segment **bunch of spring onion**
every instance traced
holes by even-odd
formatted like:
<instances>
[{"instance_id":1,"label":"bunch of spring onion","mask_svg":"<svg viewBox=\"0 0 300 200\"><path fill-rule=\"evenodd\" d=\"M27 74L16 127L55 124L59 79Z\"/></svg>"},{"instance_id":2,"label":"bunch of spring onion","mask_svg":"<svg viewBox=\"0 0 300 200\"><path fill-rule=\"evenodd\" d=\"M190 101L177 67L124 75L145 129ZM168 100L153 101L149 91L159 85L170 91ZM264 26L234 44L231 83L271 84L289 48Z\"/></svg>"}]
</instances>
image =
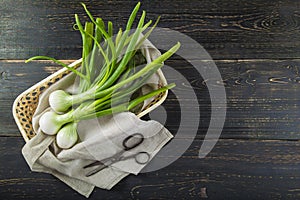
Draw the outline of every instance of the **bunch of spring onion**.
<instances>
[{"instance_id":1,"label":"bunch of spring onion","mask_svg":"<svg viewBox=\"0 0 300 200\"><path fill-rule=\"evenodd\" d=\"M72 68L58 60L45 56L36 56L29 59L26 62L38 59L46 59L51 60L67 68L76 74L79 78L79 84L77 94L70 94L62 90L57 90L52 92L49 97L49 104L52 109L41 116L39 123L40 127L43 132L50 135L56 135L56 141L59 147L64 148L70 148L78 141L77 128L78 121L89 119L120 112L131 111L147 99L155 96L175 86L175 84L171 84L152 91L146 94L138 95L132 95L138 91L157 70L163 66L163 62L175 53L180 48L180 43L178 43L166 52L151 62L147 63L140 50L141 45L149 36L158 22L159 18L147 32L143 33L152 23L152 20L144 24L146 13L147 12L143 11L136 28L132 31L132 26L140 6L139 2L133 10L128 20L125 30L119 29L115 37L113 35L113 23L108 21L107 28L101 18L94 18L83 3L82 5L91 21L87 22L83 26L79 19L78 15L75 14L75 23L74 28L81 33L83 46L82 51L82 61L80 69Z\"/></svg>"}]
</instances>

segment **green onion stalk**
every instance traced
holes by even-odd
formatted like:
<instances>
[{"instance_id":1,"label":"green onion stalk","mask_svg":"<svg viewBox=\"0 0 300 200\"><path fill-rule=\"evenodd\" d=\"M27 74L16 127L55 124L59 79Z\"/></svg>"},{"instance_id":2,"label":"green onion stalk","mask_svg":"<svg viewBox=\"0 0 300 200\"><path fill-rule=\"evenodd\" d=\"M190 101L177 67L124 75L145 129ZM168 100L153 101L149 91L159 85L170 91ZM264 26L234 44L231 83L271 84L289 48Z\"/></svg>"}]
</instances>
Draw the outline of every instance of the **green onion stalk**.
<instances>
[{"instance_id":1,"label":"green onion stalk","mask_svg":"<svg viewBox=\"0 0 300 200\"><path fill-rule=\"evenodd\" d=\"M62 148L70 148L78 141L77 129L77 125L79 121L132 110L146 100L174 87L175 84L168 85L139 96L128 101L124 100L140 89L155 72L163 66L163 62L172 56L180 48L180 43L176 44L166 52L148 64L139 50L144 41L146 40L157 25L159 18L147 32L143 33L152 23L152 21L145 23L146 12L143 11L135 30L130 34L133 23L140 7L140 3L138 3L133 10L128 20L125 30L119 29L115 37L113 37L113 26L112 22L107 22L107 31L102 18L94 18L88 10L85 4L81 4L92 22L86 22L83 27L77 14L75 14L75 23L74 28L80 32L82 40L82 63L79 69L72 68L60 61L47 56L35 56L25 61L27 62L39 59L45 59L50 60L66 68L76 74L79 78L79 86L76 94L70 94L63 90L57 90L52 92L49 97L49 103L52 110L43 114L39 122L41 130L45 133L51 135L56 135L57 144ZM141 66L139 65L144 64L142 68L138 70L136 66Z\"/></svg>"}]
</instances>

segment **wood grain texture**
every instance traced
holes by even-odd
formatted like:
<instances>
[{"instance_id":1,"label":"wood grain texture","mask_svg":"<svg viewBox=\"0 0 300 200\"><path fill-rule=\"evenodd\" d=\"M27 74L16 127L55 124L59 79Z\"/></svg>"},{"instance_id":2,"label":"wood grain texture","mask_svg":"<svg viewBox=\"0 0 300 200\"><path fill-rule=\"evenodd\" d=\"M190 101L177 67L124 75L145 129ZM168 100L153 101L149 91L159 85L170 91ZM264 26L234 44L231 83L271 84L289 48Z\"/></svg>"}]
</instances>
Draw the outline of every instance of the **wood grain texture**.
<instances>
[{"instance_id":1,"label":"wood grain texture","mask_svg":"<svg viewBox=\"0 0 300 200\"><path fill-rule=\"evenodd\" d=\"M290 0L275 0L271 1L259 0L194 0L188 1L155 0L142 2L142 8L147 11L147 20L154 19L161 15L159 27L170 28L185 34L201 44L213 58L222 76L222 80L206 80L186 61L177 56L172 57L166 64L177 70L183 77L169 77L168 82L178 81L176 90L184 94L195 92L198 99L192 99L188 96L175 96L172 91L163 105L164 109L158 109L144 119L152 118L162 122L173 134L177 134L179 126L184 127L184 134L178 137L178 141L186 141L192 137L192 124L180 124L180 108L192 113L193 109L200 107L200 119L196 138L188 150L175 162L161 170L136 176L132 175L121 181L110 191L96 189L90 199L202 199L264 199L300 199L300 159L299 155L300 143L300 111L300 36L299 32L300 16L300 1ZM81 56L81 36L72 28L74 21L74 13L78 13L83 22L87 19L79 2L85 2L95 16L102 17L105 21L112 20L117 27L124 27L131 10L137 2L121 0L114 1L46 0L25 1L21 0L0 0L0 164L0 199L86 199L51 175L31 172L21 154L21 149L24 143L11 114L12 103L19 93L61 68L48 61L33 62L26 65L23 60L35 55L46 55L61 59L68 64ZM208 128L211 116L211 105L207 83L215 88L224 85L227 93L227 116L221 138L211 153L203 159L198 159L198 152ZM211 63L212 59L205 59L200 61L204 65ZM185 77L191 86L183 83Z\"/></svg>"},{"instance_id":2,"label":"wood grain texture","mask_svg":"<svg viewBox=\"0 0 300 200\"><path fill-rule=\"evenodd\" d=\"M189 36L202 45L211 55L215 59L262 58L299 58L300 46L299 26L300 22L299 1L281 1L277 0L271 1L255 0L251 1L243 0L229 0L173 1L168 0L164 1L153 0L155 1L142 1L142 8L148 11L147 19L155 19L160 15L162 16L159 26L173 29ZM74 13L78 13L82 20L86 19L84 12L78 0L54 1L47 0L27 1L18 0L14 1L0 0L0 59L24 59L36 55L47 55L62 59L78 59L81 54L81 39L79 34L72 29L74 21ZM94 15L102 17L105 21L112 20L117 27L124 27L131 10L136 2L120 0L107 2L99 1L84 1Z\"/></svg>"},{"instance_id":3,"label":"wood grain texture","mask_svg":"<svg viewBox=\"0 0 300 200\"><path fill-rule=\"evenodd\" d=\"M224 129L221 138L258 139L285 139L296 140L300 139L299 127L300 112L299 114L300 100L300 79L299 74L300 60L281 61L275 60L246 60L242 61L226 60L216 62L222 76L223 80L203 80L200 74L187 62L174 59L166 62L166 65L171 66L178 70L191 84L192 88L182 84L180 77L169 77L169 82L176 82L177 86L174 90L179 92L182 96L175 97L171 92L167 100L163 105L168 116L166 123L167 128L175 134L178 129L179 125L185 127L186 132L185 137L191 137L189 131L192 127L188 122L184 124L180 124L180 113L182 108L186 112L193 112L193 108L200 107L200 119L197 137L202 139L205 135L210 121L210 110L211 106L209 94L206 84L224 84L227 94L227 116ZM23 60L17 60L13 61L0 61L0 72L3 76L0 80L0 97L1 101L0 108L0 135L19 136L19 132L11 115L11 109L13 101L20 93L60 68L52 63L46 61L34 62L25 65ZM195 92L198 99L190 99L189 96L183 95L188 92ZM151 115L152 119L165 121L160 118L159 111L154 111L158 113ZM66 61L67 64L72 61Z\"/></svg>"},{"instance_id":4,"label":"wood grain texture","mask_svg":"<svg viewBox=\"0 0 300 200\"><path fill-rule=\"evenodd\" d=\"M298 168L300 161L298 150L300 146L299 142L289 141L262 141L252 140L248 141L240 140L220 140L212 152L205 159L198 159L198 151L202 141L196 139L186 153L179 159L167 167L158 171L141 174L137 176L131 175L123 180L110 191L96 189L89 199L201 199L205 194L211 199L298 199L300 195L299 187L300 175ZM39 173L31 173L20 153L20 149L24 143L21 138L4 137L0 137L1 146L0 151L0 194L1 199L64 199L85 199L63 183L50 175ZM206 193L204 193L204 188L206 188Z\"/></svg>"}]
</instances>

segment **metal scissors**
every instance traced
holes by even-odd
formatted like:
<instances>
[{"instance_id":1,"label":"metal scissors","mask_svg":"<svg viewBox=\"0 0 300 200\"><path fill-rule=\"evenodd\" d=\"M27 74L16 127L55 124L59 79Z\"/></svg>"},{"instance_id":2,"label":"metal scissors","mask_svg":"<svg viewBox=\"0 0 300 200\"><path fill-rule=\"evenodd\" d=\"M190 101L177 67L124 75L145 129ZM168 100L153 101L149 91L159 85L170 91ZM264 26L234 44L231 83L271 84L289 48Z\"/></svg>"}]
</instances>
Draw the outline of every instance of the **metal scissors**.
<instances>
[{"instance_id":1,"label":"metal scissors","mask_svg":"<svg viewBox=\"0 0 300 200\"><path fill-rule=\"evenodd\" d=\"M123 150L111 157L98 161L96 161L83 167L84 169L89 168L96 167L90 171L86 173L86 177L87 177L91 176L108 167L116 162L129 159L134 158L135 160L138 164L145 164L149 162L150 158L150 154L146 152L139 152L129 156L123 156L122 154L127 151L133 149L141 144L144 140L144 138L142 134L138 133L134 133L124 139L122 144L123 148Z\"/></svg>"}]
</instances>

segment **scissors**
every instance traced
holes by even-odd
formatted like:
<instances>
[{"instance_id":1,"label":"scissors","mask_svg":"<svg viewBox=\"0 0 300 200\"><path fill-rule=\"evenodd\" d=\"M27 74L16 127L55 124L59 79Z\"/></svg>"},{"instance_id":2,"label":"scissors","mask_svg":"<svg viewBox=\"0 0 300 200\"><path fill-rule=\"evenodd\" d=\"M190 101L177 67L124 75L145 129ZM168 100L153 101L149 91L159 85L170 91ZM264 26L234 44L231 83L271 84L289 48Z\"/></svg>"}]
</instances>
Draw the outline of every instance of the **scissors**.
<instances>
[{"instance_id":1,"label":"scissors","mask_svg":"<svg viewBox=\"0 0 300 200\"><path fill-rule=\"evenodd\" d=\"M122 144L123 148L123 150L116 154L112 157L107 158L100 161L96 161L83 167L84 169L89 168L96 166L98 166L96 168L86 173L86 177L87 177L91 176L108 167L116 162L128 159L134 158L137 163L142 165L148 163L150 159L150 154L146 152L139 152L129 156L123 156L122 154L127 151L133 149L141 144L144 140L144 138L142 134L138 133L134 133L124 139Z\"/></svg>"}]
</instances>

